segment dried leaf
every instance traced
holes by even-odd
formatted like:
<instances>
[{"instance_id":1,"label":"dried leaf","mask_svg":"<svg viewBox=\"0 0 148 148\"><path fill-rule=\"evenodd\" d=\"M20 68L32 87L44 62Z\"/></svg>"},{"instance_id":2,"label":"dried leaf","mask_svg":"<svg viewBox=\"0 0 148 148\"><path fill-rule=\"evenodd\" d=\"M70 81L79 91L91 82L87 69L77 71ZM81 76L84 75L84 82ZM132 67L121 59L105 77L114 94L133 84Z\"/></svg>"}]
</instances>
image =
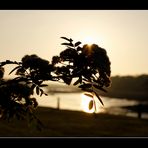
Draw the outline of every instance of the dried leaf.
<instances>
[{"instance_id":1,"label":"dried leaf","mask_svg":"<svg viewBox=\"0 0 148 148\"><path fill-rule=\"evenodd\" d=\"M83 94L89 97L93 98L93 94L85 93Z\"/></svg>"},{"instance_id":2,"label":"dried leaf","mask_svg":"<svg viewBox=\"0 0 148 148\"><path fill-rule=\"evenodd\" d=\"M93 100L90 100L89 104L88 108L89 106L89 110L91 110L93 108L94 102Z\"/></svg>"}]
</instances>

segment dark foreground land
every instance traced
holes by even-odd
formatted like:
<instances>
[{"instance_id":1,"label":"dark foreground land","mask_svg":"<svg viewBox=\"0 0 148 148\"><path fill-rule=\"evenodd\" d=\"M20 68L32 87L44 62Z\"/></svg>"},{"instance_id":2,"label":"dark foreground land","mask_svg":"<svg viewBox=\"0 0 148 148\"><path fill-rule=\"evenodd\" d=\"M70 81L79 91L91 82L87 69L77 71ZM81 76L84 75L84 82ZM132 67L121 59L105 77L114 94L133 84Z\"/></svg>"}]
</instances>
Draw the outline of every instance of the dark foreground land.
<instances>
[{"instance_id":1,"label":"dark foreground land","mask_svg":"<svg viewBox=\"0 0 148 148\"><path fill-rule=\"evenodd\" d=\"M27 126L27 122L26 121L22 121L14 120L9 123L6 121L0 120L0 136L3 137L56 137L109 137L120 137L124 136L129 137L135 137L148 136L148 120L146 119L141 119L130 117L121 116L104 114L99 114L95 115L77 111L58 110L56 109L39 107L37 111L37 115L44 125L44 127L41 131L37 131L33 128Z\"/></svg>"}]
</instances>

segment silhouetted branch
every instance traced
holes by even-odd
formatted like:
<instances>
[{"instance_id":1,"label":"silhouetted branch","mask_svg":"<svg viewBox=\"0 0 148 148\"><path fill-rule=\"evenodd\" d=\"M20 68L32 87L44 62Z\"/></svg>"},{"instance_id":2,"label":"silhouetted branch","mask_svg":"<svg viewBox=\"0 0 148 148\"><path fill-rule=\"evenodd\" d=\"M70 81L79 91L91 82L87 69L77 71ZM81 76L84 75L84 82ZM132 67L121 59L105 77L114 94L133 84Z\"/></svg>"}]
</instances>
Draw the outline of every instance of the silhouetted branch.
<instances>
[{"instance_id":1,"label":"silhouetted branch","mask_svg":"<svg viewBox=\"0 0 148 148\"><path fill-rule=\"evenodd\" d=\"M107 91L102 87L109 87L111 82L110 79L110 74L111 74L109 57L107 55L106 50L102 48L95 44L89 45L86 44L80 47L81 42L80 41L73 43L73 40L65 37L60 37L67 41L61 44L66 46L66 49L61 52L58 56L53 56L51 63L47 60L41 58L35 54L31 55L25 55L21 60L21 62L7 60L3 62L0 62L0 108L2 111L2 117L10 119L15 116L20 119L20 118L24 118L28 111L31 116L31 118L34 117L33 112L38 106L36 99L31 97L34 93L35 89L36 94L41 96L46 94L41 87L45 87L48 85L42 84L46 81L55 81L62 82L68 85L72 83L73 77L78 79L72 84L85 91L97 96L103 106L103 102L99 96L94 90L93 87L102 91ZM4 70L4 65L15 64L18 66L11 70L9 74L15 72L16 77L10 80L3 80ZM90 109L92 106L93 102L91 102Z\"/></svg>"}]
</instances>

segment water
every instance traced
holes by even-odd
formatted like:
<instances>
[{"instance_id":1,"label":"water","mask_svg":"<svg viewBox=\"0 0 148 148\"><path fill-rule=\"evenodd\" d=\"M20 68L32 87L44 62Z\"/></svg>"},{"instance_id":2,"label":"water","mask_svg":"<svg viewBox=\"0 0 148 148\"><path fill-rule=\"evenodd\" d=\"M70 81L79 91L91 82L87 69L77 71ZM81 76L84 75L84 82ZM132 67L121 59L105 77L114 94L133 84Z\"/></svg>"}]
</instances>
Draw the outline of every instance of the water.
<instances>
[{"instance_id":1,"label":"water","mask_svg":"<svg viewBox=\"0 0 148 148\"><path fill-rule=\"evenodd\" d=\"M54 93L56 94L46 96L38 97L37 102L38 100L39 106L50 107L57 108L57 103L58 97L60 100L60 109L74 110L79 111L84 111L84 107L82 105L82 93ZM129 110L121 108L121 106L129 106L136 105L138 102L134 100L120 99L116 98L112 98L101 96L101 98L104 104L104 106L102 106L100 102L96 98L97 113L104 112L112 114L121 115L129 116L133 117L137 117L137 113L135 112L130 112ZM148 114L143 113L142 118L148 118Z\"/></svg>"}]
</instances>

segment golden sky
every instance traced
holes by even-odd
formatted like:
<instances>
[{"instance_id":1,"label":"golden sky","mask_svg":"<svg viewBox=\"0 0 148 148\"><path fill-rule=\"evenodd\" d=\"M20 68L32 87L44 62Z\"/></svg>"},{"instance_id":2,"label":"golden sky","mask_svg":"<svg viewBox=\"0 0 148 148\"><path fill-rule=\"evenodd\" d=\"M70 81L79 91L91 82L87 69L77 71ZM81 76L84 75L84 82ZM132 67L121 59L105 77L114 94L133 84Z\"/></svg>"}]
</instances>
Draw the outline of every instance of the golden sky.
<instances>
[{"instance_id":1,"label":"golden sky","mask_svg":"<svg viewBox=\"0 0 148 148\"><path fill-rule=\"evenodd\" d=\"M84 44L86 39L90 38L97 44L103 48L105 48L111 61L111 65L112 75L131 75L148 74L148 10L0 10L0 62L7 59L20 61L23 56L27 54L36 54L41 57L50 60L53 55L58 55L62 50L66 48L60 44L64 41L59 37L63 36L71 38L75 41L82 41L82 44Z\"/></svg>"}]
</instances>

